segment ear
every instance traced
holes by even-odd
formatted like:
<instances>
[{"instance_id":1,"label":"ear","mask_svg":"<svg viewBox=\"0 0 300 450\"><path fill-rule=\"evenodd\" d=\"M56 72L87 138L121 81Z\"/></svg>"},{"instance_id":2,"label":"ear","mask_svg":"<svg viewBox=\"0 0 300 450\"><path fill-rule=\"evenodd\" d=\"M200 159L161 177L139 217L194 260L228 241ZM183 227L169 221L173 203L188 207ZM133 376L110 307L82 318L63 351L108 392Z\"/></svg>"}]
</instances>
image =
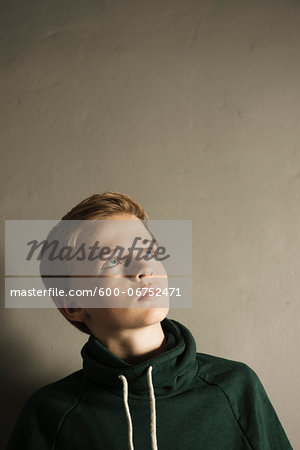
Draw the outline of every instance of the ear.
<instances>
[{"instance_id":1,"label":"ear","mask_svg":"<svg viewBox=\"0 0 300 450\"><path fill-rule=\"evenodd\" d=\"M78 307L75 299L69 300L69 299L64 302L63 307L59 308L63 315L68 319L72 321L80 322L84 322L87 314L86 310L83 308Z\"/></svg>"}]
</instances>

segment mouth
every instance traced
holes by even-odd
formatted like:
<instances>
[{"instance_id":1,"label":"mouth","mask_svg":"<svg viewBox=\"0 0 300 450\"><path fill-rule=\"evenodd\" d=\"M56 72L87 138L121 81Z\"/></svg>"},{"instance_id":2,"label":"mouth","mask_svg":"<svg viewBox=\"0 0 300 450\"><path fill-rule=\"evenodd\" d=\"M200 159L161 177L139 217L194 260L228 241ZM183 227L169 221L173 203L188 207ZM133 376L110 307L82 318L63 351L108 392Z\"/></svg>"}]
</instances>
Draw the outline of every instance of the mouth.
<instances>
[{"instance_id":1,"label":"mouth","mask_svg":"<svg viewBox=\"0 0 300 450\"><path fill-rule=\"evenodd\" d=\"M155 287L154 289L153 287L154 293L148 292L144 293L146 294L141 296L138 298L138 301L144 301L154 299L157 297L157 294L155 294Z\"/></svg>"}]
</instances>

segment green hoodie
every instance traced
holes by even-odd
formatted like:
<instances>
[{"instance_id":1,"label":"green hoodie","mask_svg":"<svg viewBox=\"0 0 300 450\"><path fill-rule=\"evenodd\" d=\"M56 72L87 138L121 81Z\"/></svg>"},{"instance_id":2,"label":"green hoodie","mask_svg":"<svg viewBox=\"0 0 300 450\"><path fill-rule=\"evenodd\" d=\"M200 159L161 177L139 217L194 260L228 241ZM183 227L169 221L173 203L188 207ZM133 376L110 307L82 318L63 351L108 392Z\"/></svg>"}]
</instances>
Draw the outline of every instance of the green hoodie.
<instances>
[{"instance_id":1,"label":"green hoodie","mask_svg":"<svg viewBox=\"0 0 300 450\"><path fill-rule=\"evenodd\" d=\"M256 373L244 363L196 352L195 341L189 330L180 323L172 319L165 318L161 323L166 339L166 350L161 354L141 363L132 365L122 360L109 351L93 334L82 348L83 368L64 378L39 389L25 403L11 436L7 450L156 450L241 450L245 449L274 450L293 449Z\"/></svg>"}]
</instances>

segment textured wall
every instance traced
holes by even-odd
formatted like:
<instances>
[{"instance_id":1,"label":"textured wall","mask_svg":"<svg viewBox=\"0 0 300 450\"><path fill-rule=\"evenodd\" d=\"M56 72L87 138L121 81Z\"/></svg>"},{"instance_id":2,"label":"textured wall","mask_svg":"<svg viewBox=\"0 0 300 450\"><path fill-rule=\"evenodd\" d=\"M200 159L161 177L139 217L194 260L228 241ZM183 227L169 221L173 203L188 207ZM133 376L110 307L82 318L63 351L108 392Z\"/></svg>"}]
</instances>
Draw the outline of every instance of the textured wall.
<instances>
[{"instance_id":1,"label":"textured wall","mask_svg":"<svg viewBox=\"0 0 300 450\"><path fill-rule=\"evenodd\" d=\"M300 169L300 95L299 90L300 68L300 5L298 1L180 0L62 0L1 1L1 157L1 211L4 219L58 219L79 201L91 194L110 189L130 194L142 204L153 219L193 219L193 309L173 310L168 315L187 325L196 337L198 351L246 362L258 373L294 447L300 449L299 414L299 331L300 220L299 209ZM5 310L3 297L1 315L1 403L4 408L2 440L6 440L22 404L32 391L81 367L80 348L87 338L66 322L57 310Z\"/></svg>"}]
</instances>

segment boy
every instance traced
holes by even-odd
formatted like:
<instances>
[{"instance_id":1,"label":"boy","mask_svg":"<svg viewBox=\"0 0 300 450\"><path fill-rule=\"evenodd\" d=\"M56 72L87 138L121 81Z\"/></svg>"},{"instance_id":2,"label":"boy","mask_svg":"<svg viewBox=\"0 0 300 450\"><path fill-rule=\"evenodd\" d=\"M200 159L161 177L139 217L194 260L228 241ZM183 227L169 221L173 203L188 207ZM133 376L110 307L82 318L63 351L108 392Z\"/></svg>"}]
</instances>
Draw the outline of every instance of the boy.
<instances>
[{"instance_id":1,"label":"boy","mask_svg":"<svg viewBox=\"0 0 300 450\"><path fill-rule=\"evenodd\" d=\"M7 450L63 450L67 449L112 450L154 449L167 450L241 450L245 449L274 450L283 450L292 448L277 416L258 377L253 370L243 363L196 352L195 340L189 330L177 321L167 318L168 306L160 304L157 298L144 298L136 294L130 300L126 294L131 287L137 294L139 288L164 287L163 265L156 258L136 260L130 267L131 273L129 278L122 259L113 258L108 260L100 268L103 286L124 292L117 301L127 301L120 307L91 308L76 304L59 304L59 310L72 324L90 336L82 350L83 368L64 378L41 388L32 395L23 407L10 439ZM104 219L101 230L101 241L110 246L121 242L127 248L134 234L148 238L149 234L142 221L149 219L143 208L130 197L116 192L105 192L85 199L64 216L61 220L85 220ZM71 285L81 286L82 280L75 278ZM118 226L124 218L130 227ZM146 301L149 307L140 307L142 301ZM50 279L44 278L45 285Z\"/></svg>"}]
</instances>

